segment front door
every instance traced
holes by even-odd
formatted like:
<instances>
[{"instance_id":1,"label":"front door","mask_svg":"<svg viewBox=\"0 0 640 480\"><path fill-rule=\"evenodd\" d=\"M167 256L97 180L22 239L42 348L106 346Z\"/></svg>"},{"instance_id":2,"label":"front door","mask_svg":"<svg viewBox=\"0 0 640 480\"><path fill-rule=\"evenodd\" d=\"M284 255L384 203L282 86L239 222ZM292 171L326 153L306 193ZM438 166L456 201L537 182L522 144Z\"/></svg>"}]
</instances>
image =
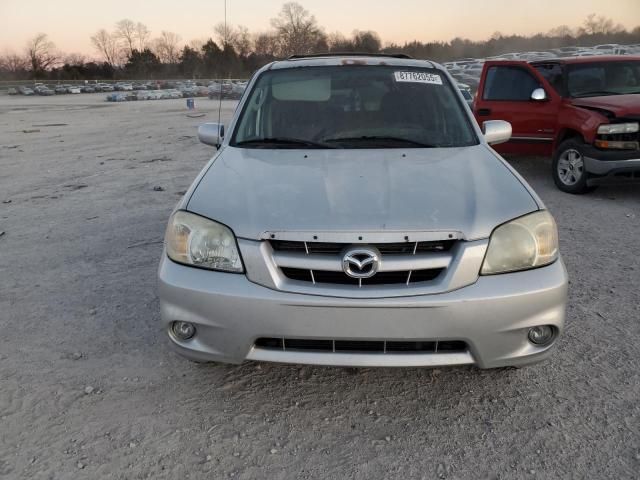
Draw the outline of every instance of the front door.
<instances>
[{"instance_id":1,"label":"front door","mask_svg":"<svg viewBox=\"0 0 640 480\"><path fill-rule=\"evenodd\" d=\"M496 61L486 63L483 70L479 89L474 108L474 114L479 124L488 120L505 120L512 124L512 137L510 141L495 147L499 153L535 155L550 155L556 131L557 115L561 98L533 68L525 62ZM544 88L546 95L546 100L532 100L532 92L538 88Z\"/></svg>"}]
</instances>

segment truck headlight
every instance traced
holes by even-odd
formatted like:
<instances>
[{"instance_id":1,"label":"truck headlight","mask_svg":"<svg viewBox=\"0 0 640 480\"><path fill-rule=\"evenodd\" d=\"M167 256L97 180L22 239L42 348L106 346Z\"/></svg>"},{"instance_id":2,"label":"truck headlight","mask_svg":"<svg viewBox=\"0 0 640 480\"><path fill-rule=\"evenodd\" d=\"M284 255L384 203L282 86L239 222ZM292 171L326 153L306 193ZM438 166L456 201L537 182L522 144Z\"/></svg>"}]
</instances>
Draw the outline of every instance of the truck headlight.
<instances>
[{"instance_id":1,"label":"truck headlight","mask_svg":"<svg viewBox=\"0 0 640 480\"><path fill-rule=\"evenodd\" d=\"M519 271L547 265L554 262L558 257L558 240L557 229L554 219L548 211L538 211L513 220L496 228L491 235L488 248L481 271L481 275L488 275Z\"/></svg>"},{"instance_id":2,"label":"truck headlight","mask_svg":"<svg viewBox=\"0 0 640 480\"><path fill-rule=\"evenodd\" d=\"M603 124L598 127L597 133L601 135L623 134L626 133L637 133L640 129L640 124L636 122L632 123Z\"/></svg>"},{"instance_id":3,"label":"truck headlight","mask_svg":"<svg viewBox=\"0 0 640 480\"><path fill-rule=\"evenodd\" d=\"M178 263L214 270L239 273L244 271L235 236L229 228L221 224L197 215L184 211L177 211L170 218L165 237L166 250L169 258Z\"/></svg>"}]
</instances>

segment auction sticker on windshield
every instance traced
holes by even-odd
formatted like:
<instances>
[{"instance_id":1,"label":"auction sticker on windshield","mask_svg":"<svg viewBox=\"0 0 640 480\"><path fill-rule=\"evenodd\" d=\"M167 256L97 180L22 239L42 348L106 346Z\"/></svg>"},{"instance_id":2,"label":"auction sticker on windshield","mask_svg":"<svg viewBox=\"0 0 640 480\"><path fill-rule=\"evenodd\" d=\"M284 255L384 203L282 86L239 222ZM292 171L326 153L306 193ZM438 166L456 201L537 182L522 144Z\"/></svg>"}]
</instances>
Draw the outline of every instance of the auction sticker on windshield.
<instances>
[{"instance_id":1,"label":"auction sticker on windshield","mask_svg":"<svg viewBox=\"0 0 640 480\"><path fill-rule=\"evenodd\" d=\"M421 83L441 85L443 84L440 75L427 73L423 72L407 71L407 72L398 71L394 73L396 82L408 82Z\"/></svg>"}]
</instances>

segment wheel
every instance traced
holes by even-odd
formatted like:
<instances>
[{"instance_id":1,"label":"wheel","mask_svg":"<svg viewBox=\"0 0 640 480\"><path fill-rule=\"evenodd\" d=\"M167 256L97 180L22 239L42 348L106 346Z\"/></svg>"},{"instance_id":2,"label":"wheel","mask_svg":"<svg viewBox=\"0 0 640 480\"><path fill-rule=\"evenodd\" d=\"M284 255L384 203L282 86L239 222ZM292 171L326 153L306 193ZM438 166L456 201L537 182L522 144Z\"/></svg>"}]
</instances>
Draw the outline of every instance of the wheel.
<instances>
[{"instance_id":1,"label":"wheel","mask_svg":"<svg viewBox=\"0 0 640 480\"><path fill-rule=\"evenodd\" d=\"M554 155L552 165L552 173L555 184L562 191L573 194L583 194L594 190L595 187L587 185L588 173L585 168L584 155L584 144L580 141L576 139L570 139L561 143Z\"/></svg>"}]
</instances>

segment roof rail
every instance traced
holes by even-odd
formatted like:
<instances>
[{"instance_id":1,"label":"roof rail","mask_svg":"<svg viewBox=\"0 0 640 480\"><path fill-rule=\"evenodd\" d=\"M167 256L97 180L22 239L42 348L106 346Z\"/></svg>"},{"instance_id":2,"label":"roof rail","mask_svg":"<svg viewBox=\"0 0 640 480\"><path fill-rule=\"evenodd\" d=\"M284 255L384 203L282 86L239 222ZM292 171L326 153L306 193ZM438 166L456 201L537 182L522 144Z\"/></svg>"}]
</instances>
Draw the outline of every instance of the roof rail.
<instances>
[{"instance_id":1,"label":"roof rail","mask_svg":"<svg viewBox=\"0 0 640 480\"><path fill-rule=\"evenodd\" d=\"M400 53L376 53L354 52L329 52L327 53L321 53L302 55L291 55L288 60L296 59L329 57L352 56L377 57L395 58L402 59L412 59L414 58L406 54Z\"/></svg>"}]
</instances>

